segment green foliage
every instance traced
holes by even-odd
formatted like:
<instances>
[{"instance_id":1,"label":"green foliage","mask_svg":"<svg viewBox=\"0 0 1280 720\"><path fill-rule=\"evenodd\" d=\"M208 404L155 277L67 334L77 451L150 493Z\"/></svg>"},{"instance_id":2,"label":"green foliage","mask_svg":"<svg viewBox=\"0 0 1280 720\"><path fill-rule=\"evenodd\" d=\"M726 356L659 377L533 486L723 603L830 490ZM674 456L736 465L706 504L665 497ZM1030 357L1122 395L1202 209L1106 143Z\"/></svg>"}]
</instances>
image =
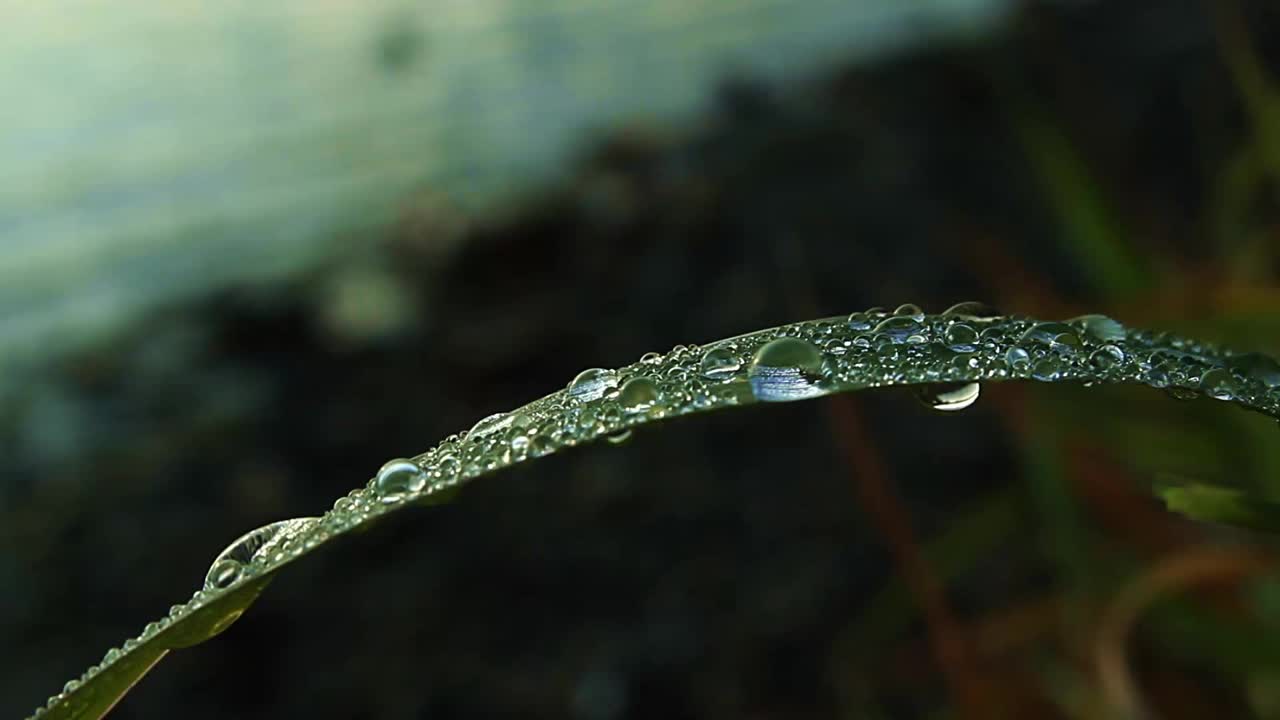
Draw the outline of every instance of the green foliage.
<instances>
[{"instance_id":1,"label":"green foliage","mask_svg":"<svg viewBox=\"0 0 1280 720\"><path fill-rule=\"evenodd\" d=\"M1161 488L1158 493L1170 510L1200 521L1213 522L1231 526L1271 532L1280 532L1280 503L1250 496L1238 490L1201 484Z\"/></svg>"},{"instance_id":2,"label":"green foliage","mask_svg":"<svg viewBox=\"0 0 1280 720\"><path fill-rule=\"evenodd\" d=\"M1280 418L1280 366L1266 356L1233 353L1207 344L1165 334L1127 329L1112 319L1094 314L1059 323L995 315L977 303L963 303L940 315L926 315L915 305L903 305L890 314L879 310L788 325L699 346L678 346L665 355L649 353L633 364L615 370L595 368L580 373L568 387L510 412L491 416L413 459L389 461L368 484L339 499L323 517L282 521L251 532L235 541L213 562L202 590L96 664L35 713L37 719L99 718L170 650L200 643L222 632L248 608L278 571L304 555L349 532L366 528L388 513L446 500L465 483L516 464L602 438L624 442L636 427L674 417L759 402L784 402L874 387L912 386L917 397L940 412L960 410L978 400L981 383L1011 380L1148 385L1183 399L1203 395ZM1280 504L1256 500L1230 490L1192 486L1161 491L1170 508L1198 519L1265 529L1280 529ZM1050 538L1061 563L1081 572L1086 563L1072 516L1057 517ZM1050 495L1062 492L1052 472L1044 470L1038 493ZM991 540L974 536L962 545L981 549ZM1028 460L1034 466L1045 465L1036 450ZM991 509L998 517L1010 514L1000 506Z\"/></svg>"}]
</instances>

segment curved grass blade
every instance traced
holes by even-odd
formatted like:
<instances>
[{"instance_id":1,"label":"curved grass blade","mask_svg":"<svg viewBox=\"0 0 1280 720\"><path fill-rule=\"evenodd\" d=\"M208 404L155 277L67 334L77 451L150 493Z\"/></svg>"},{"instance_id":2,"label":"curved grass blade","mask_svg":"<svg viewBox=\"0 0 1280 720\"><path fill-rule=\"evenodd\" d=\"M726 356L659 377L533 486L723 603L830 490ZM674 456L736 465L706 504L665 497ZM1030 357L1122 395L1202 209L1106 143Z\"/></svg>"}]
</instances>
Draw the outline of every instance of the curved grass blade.
<instances>
[{"instance_id":1,"label":"curved grass blade","mask_svg":"<svg viewBox=\"0 0 1280 720\"><path fill-rule=\"evenodd\" d=\"M1129 329L1109 318L1094 314L1059 323L1017 316L998 316L977 303L962 303L939 315L926 315L915 305L903 305L892 313L876 310L782 326L698 346L678 346L666 354L651 353L620 369L592 368L581 373L564 389L510 412L492 415L413 458L388 462L369 483L340 499L321 517L281 521L246 534L221 553L208 572L204 589L95 665L34 713L40 720L100 718L167 650L201 643L227 628L257 597L271 578L288 564L332 540L402 508L444 501L464 483L507 467L605 437L620 437L638 426L678 416L755 403L791 401L874 387L916 386L917 396L941 410L959 410L977 400L981 383L1011 380L1140 384L1165 390L1179 399L1203 395L1280 418L1280 363L1262 354L1233 352L1205 343L1161 333ZM1203 498L1188 503L1182 495L1170 500L1170 508L1225 523L1253 517L1236 513L1205 513Z\"/></svg>"},{"instance_id":2,"label":"curved grass blade","mask_svg":"<svg viewBox=\"0 0 1280 720\"><path fill-rule=\"evenodd\" d=\"M1198 521L1213 523L1272 533L1280 533L1280 502L1255 497L1235 489L1196 483L1183 486L1172 486L1159 489L1157 493L1168 509Z\"/></svg>"}]
</instances>

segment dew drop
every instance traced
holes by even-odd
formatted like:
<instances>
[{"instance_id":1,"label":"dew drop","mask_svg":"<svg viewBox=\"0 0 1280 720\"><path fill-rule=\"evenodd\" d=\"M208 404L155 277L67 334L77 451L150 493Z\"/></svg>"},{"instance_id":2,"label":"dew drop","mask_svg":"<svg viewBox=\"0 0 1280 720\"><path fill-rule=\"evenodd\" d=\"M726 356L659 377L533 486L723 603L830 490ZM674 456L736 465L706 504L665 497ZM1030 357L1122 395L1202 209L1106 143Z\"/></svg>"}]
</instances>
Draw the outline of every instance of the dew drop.
<instances>
[{"instance_id":1,"label":"dew drop","mask_svg":"<svg viewBox=\"0 0 1280 720\"><path fill-rule=\"evenodd\" d=\"M958 303L945 310L942 315L946 317L959 317L967 320L982 321L989 321L997 318L1001 315L994 307L978 301L968 301Z\"/></svg>"},{"instance_id":2,"label":"dew drop","mask_svg":"<svg viewBox=\"0 0 1280 720\"><path fill-rule=\"evenodd\" d=\"M1054 381L1062 378L1064 367L1062 362L1057 356L1049 355L1038 360L1031 368L1031 375L1034 379L1042 381Z\"/></svg>"},{"instance_id":3,"label":"dew drop","mask_svg":"<svg viewBox=\"0 0 1280 720\"><path fill-rule=\"evenodd\" d=\"M980 384L975 382L958 382L954 383L939 383L913 386L913 390L917 399L927 407L939 411L955 411L962 410L970 406L978 399L980 392Z\"/></svg>"},{"instance_id":4,"label":"dew drop","mask_svg":"<svg viewBox=\"0 0 1280 720\"><path fill-rule=\"evenodd\" d=\"M680 365L675 365L667 368L662 372L662 376L667 380L678 383L684 383L688 378L688 370L684 367Z\"/></svg>"},{"instance_id":5,"label":"dew drop","mask_svg":"<svg viewBox=\"0 0 1280 720\"><path fill-rule=\"evenodd\" d=\"M1089 362L1090 366L1099 371L1107 371L1123 363L1126 357L1124 352L1117 346L1113 344L1106 344L1092 352L1089 357Z\"/></svg>"},{"instance_id":6,"label":"dew drop","mask_svg":"<svg viewBox=\"0 0 1280 720\"><path fill-rule=\"evenodd\" d=\"M886 318L874 327L874 332L895 344L908 343L920 343L925 341L924 328L920 320L908 315L899 315L895 314Z\"/></svg>"},{"instance_id":7,"label":"dew drop","mask_svg":"<svg viewBox=\"0 0 1280 720\"><path fill-rule=\"evenodd\" d=\"M615 371L601 368L591 368L581 372L568 384L567 393L574 402L587 402L596 400L613 391L618 386L618 379Z\"/></svg>"},{"instance_id":8,"label":"dew drop","mask_svg":"<svg viewBox=\"0 0 1280 720\"><path fill-rule=\"evenodd\" d=\"M244 570L258 555L267 546L278 539L295 536L313 525L319 518L310 517L280 521L258 528L247 533L238 538L225 548L215 559L206 575L204 590L219 590L232 585L244 576ZM199 590L192 600L202 597Z\"/></svg>"},{"instance_id":9,"label":"dew drop","mask_svg":"<svg viewBox=\"0 0 1280 720\"><path fill-rule=\"evenodd\" d=\"M465 439L474 442L503 431L512 425L517 413L506 413L498 412L490 415L480 420L467 432Z\"/></svg>"},{"instance_id":10,"label":"dew drop","mask_svg":"<svg viewBox=\"0 0 1280 720\"><path fill-rule=\"evenodd\" d=\"M610 404L602 407L599 412L599 419L607 426L612 426L617 424L621 418L621 412L617 405Z\"/></svg>"},{"instance_id":11,"label":"dew drop","mask_svg":"<svg viewBox=\"0 0 1280 720\"><path fill-rule=\"evenodd\" d=\"M1231 357L1228 361L1229 365L1251 380L1259 383L1270 390L1280 387L1280 364L1270 357L1259 353L1245 353Z\"/></svg>"},{"instance_id":12,"label":"dew drop","mask_svg":"<svg viewBox=\"0 0 1280 720\"><path fill-rule=\"evenodd\" d=\"M1005 356L1005 361L1013 372L1024 372L1030 367L1031 361L1030 355L1026 349L1017 346L1013 346L1008 349Z\"/></svg>"},{"instance_id":13,"label":"dew drop","mask_svg":"<svg viewBox=\"0 0 1280 720\"><path fill-rule=\"evenodd\" d=\"M662 355L659 353L650 351L642 355L639 361L641 363L651 365L660 363L662 360Z\"/></svg>"},{"instance_id":14,"label":"dew drop","mask_svg":"<svg viewBox=\"0 0 1280 720\"><path fill-rule=\"evenodd\" d=\"M823 359L817 348L805 341L789 337L783 337L771 341L760 348L753 358L748 371L749 380L753 394L759 400L766 402L783 402L819 396L827 392L819 383L822 375Z\"/></svg>"},{"instance_id":15,"label":"dew drop","mask_svg":"<svg viewBox=\"0 0 1280 720\"><path fill-rule=\"evenodd\" d=\"M947 328L944 334L944 342L950 349L960 352L972 352L976 350L979 337L978 332L970 325L963 323L955 323Z\"/></svg>"},{"instance_id":16,"label":"dew drop","mask_svg":"<svg viewBox=\"0 0 1280 720\"><path fill-rule=\"evenodd\" d=\"M1203 375L1200 382L1200 386L1204 393L1210 397L1220 400L1232 400L1240 391L1239 384L1229 370L1219 367L1210 370Z\"/></svg>"},{"instance_id":17,"label":"dew drop","mask_svg":"<svg viewBox=\"0 0 1280 720\"><path fill-rule=\"evenodd\" d=\"M660 396L657 385L650 377L639 376L630 379L622 386L617 400L623 412L629 414L643 413L651 409L658 403Z\"/></svg>"},{"instance_id":18,"label":"dew drop","mask_svg":"<svg viewBox=\"0 0 1280 720\"><path fill-rule=\"evenodd\" d=\"M206 589L224 589L234 584L241 576L243 572L243 564L235 559L229 557L218 560L211 566L206 578Z\"/></svg>"},{"instance_id":19,"label":"dew drop","mask_svg":"<svg viewBox=\"0 0 1280 720\"><path fill-rule=\"evenodd\" d=\"M1082 346L1082 341L1073 329L1065 323L1055 322L1042 322L1034 325L1026 330L1020 341L1033 341L1045 345L1058 352L1068 352L1076 350Z\"/></svg>"},{"instance_id":20,"label":"dew drop","mask_svg":"<svg viewBox=\"0 0 1280 720\"><path fill-rule=\"evenodd\" d=\"M537 456L544 456L554 451L558 444L552 435L545 433L540 433L533 436L530 441L529 449L532 455Z\"/></svg>"},{"instance_id":21,"label":"dew drop","mask_svg":"<svg viewBox=\"0 0 1280 720\"><path fill-rule=\"evenodd\" d=\"M1078 326L1091 341L1099 343L1112 343L1124 340L1126 336L1126 331L1123 325L1117 321L1107 316L1098 314L1089 314L1080 316L1067 321L1068 324Z\"/></svg>"},{"instance_id":22,"label":"dew drop","mask_svg":"<svg viewBox=\"0 0 1280 720\"><path fill-rule=\"evenodd\" d=\"M626 443L633 437L633 430L629 428L621 431L610 434L605 437L608 443L615 445L621 445Z\"/></svg>"},{"instance_id":23,"label":"dew drop","mask_svg":"<svg viewBox=\"0 0 1280 720\"><path fill-rule=\"evenodd\" d=\"M511 453L511 458L516 462L523 461L528 455L531 441L529 437L525 435L518 435L510 441L509 446Z\"/></svg>"},{"instance_id":24,"label":"dew drop","mask_svg":"<svg viewBox=\"0 0 1280 720\"><path fill-rule=\"evenodd\" d=\"M918 305L911 303L903 303L894 310L893 315L898 316L915 318L915 320L919 321L924 319L924 312Z\"/></svg>"},{"instance_id":25,"label":"dew drop","mask_svg":"<svg viewBox=\"0 0 1280 720\"><path fill-rule=\"evenodd\" d=\"M375 478L374 485L375 492L383 503L392 503L400 500L408 495L420 492L427 483L427 473L413 461L403 458L390 460L380 468Z\"/></svg>"},{"instance_id":26,"label":"dew drop","mask_svg":"<svg viewBox=\"0 0 1280 720\"><path fill-rule=\"evenodd\" d=\"M856 312L849 315L847 319L847 324L850 329L856 332L860 332L868 330L875 324L871 317L867 313L861 312Z\"/></svg>"},{"instance_id":27,"label":"dew drop","mask_svg":"<svg viewBox=\"0 0 1280 720\"><path fill-rule=\"evenodd\" d=\"M740 371L743 363L737 353L724 347L710 349L703 355L699 367L699 373L705 378L712 380L723 380L731 377Z\"/></svg>"},{"instance_id":28,"label":"dew drop","mask_svg":"<svg viewBox=\"0 0 1280 720\"><path fill-rule=\"evenodd\" d=\"M445 452L434 459L432 463L431 472L434 477L443 480L451 480L459 474L461 468L461 464L456 454L449 452Z\"/></svg>"}]
</instances>

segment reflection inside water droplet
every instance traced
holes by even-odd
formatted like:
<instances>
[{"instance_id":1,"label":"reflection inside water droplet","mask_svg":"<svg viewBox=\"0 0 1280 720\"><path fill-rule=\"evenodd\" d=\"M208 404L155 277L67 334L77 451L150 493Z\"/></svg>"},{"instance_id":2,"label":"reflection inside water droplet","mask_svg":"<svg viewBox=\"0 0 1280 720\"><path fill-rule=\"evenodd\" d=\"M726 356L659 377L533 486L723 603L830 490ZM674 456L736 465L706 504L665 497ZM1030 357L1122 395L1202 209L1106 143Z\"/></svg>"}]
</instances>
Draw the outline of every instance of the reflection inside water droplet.
<instances>
[{"instance_id":1,"label":"reflection inside water droplet","mask_svg":"<svg viewBox=\"0 0 1280 720\"><path fill-rule=\"evenodd\" d=\"M1027 350L1020 347L1015 346L1009 348L1005 356L1005 361L1008 365L1011 371L1018 373L1025 372L1030 366L1030 355Z\"/></svg>"},{"instance_id":2,"label":"reflection inside water droplet","mask_svg":"<svg viewBox=\"0 0 1280 720\"><path fill-rule=\"evenodd\" d=\"M975 382L958 382L954 383L940 383L914 386L913 390L916 398L924 405L934 410L947 412L962 410L972 405L978 398L980 394L980 384Z\"/></svg>"},{"instance_id":3,"label":"reflection inside water droplet","mask_svg":"<svg viewBox=\"0 0 1280 720\"><path fill-rule=\"evenodd\" d=\"M655 406L659 399L659 392L656 383L648 377L640 376L628 380L621 388L617 401L623 413L632 414L646 412Z\"/></svg>"},{"instance_id":4,"label":"reflection inside water droplet","mask_svg":"<svg viewBox=\"0 0 1280 720\"><path fill-rule=\"evenodd\" d=\"M586 402L599 399L614 390L618 384L618 379L615 371L609 369L591 368L580 373L571 381L567 389L568 396L576 402Z\"/></svg>"},{"instance_id":5,"label":"reflection inside water droplet","mask_svg":"<svg viewBox=\"0 0 1280 720\"><path fill-rule=\"evenodd\" d=\"M1070 352L1082 347L1082 342L1074 330L1064 323L1056 322L1041 322L1034 325L1025 331L1021 340L1037 342L1048 346L1052 349L1059 352Z\"/></svg>"},{"instance_id":6,"label":"reflection inside water droplet","mask_svg":"<svg viewBox=\"0 0 1280 720\"><path fill-rule=\"evenodd\" d=\"M765 402L783 402L819 396L828 392L821 384L823 359L819 351L810 343L795 338L786 337L773 340L760 348L753 358L747 375L755 398Z\"/></svg>"},{"instance_id":7,"label":"reflection inside water droplet","mask_svg":"<svg viewBox=\"0 0 1280 720\"><path fill-rule=\"evenodd\" d=\"M920 343L925 342L924 327L920 320L910 315L899 315L895 314L885 319L875 326L874 333L885 338L894 343Z\"/></svg>"},{"instance_id":8,"label":"reflection inside water droplet","mask_svg":"<svg viewBox=\"0 0 1280 720\"><path fill-rule=\"evenodd\" d=\"M1052 355L1048 355L1035 362L1031 369L1031 375L1034 379L1042 381L1054 381L1060 379L1063 375L1065 367L1062 360L1057 357Z\"/></svg>"},{"instance_id":9,"label":"reflection inside water droplet","mask_svg":"<svg viewBox=\"0 0 1280 720\"><path fill-rule=\"evenodd\" d=\"M944 336L945 343L950 349L960 352L972 352L976 349L979 338L978 332L968 324L957 322L946 329Z\"/></svg>"},{"instance_id":10,"label":"reflection inside water droplet","mask_svg":"<svg viewBox=\"0 0 1280 720\"><path fill-rule=\"evenodd\" d=\"M858 331L862 331L869 330L875 324L875 320L867 313L863 312L856 312L850 314L845 321L851 330Z\"/></svg>"},{"instance_id":11,"label":"reflection inside water droplet","mask_svg":"<svg viewBox=\"0 0 1280 720\"><path fill-rule=\"evenodd\" d=\"M1239 383L1229 370L1221 367L1212 369L1205 373L1201 379L1200 386L1206 395L1215 399L1224 400L1232 400L1240 391Z\"/></svg>"},{"instance_id":12,"label":"reflection inside water droplet","mask_svg":"<svg viewBox=\"0 0 1280 720\"><path fill-rule=\"evenodd\" d=\"M736 374L742 367L742 362L737 353L728 348L721 347L709 350L703 355L699 367L699 371L702 376L711 380L721 380L729 378Z\"/></svg>"},{"instance_id":13,"label":"reflection inside water droplet","mask_svg":"<svg viewBox=\"0 0 1280 720\"><path fill-rule=\"evenodd\" d=\"M1113 344L1107 344L1095 350L1089 357L1089 364L1095 369L1101 371L1109 370L1124 362L1126 357L1124 352L1117 346Z\"/></svg>"},{"instance_id":14,"label":"reflection inside water droplet","mask_svg":"<svg viewBox=\"0 0 1280 720\"><path fill-rule=\"evenodd\" d=\"M516 414L499 412L490 415L477 422L466 434L466 440L474 442L504 430L512 425Z\"/></svg>"},{"instance_id":15,"label":"reflection inside water droplet","mask_svg":"<svg viewBox=\"0 0 1280 720\"><path fill-rule=\"evenodd\" d=\"M424 470L411 460L401 458L389 461L380 468L374 480L374 491L384 503L394 502L403 498L408 495L419 492L426 486L427 474Z\"/></svg>"},{"instance_id":16,"label":"reflection inside water droplet","mask_svg":"<svg viewBox=\"0 0 1280 720\"><path fill-rule=\"evenodd\" d=\"M235 583L241 576L243 569L242 563L232 558L223 558L214 562L206 576L206 587L213 589L223 589Z\"/></svg>"}]
</instances>

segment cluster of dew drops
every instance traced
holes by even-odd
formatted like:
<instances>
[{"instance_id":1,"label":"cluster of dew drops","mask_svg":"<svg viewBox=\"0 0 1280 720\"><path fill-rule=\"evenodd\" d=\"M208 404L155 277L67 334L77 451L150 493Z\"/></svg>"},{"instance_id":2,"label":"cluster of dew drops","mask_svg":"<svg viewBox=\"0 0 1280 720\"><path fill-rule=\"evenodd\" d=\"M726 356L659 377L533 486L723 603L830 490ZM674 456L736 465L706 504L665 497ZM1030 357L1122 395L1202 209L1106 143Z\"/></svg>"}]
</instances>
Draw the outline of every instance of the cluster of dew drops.
<instances>
[{"instance_id":1,"label":"cluster of dew drops","mask_svg":"<svg viewBox=\"0 0 1280 720\"><path fill-rule=\"evenodd\" d=\"M679 345L666 354L649 353L621 369L592 368L579 373L565 389L510 412L487 416L466 432L452 435L419 457L387 461L368 484L340 498L323 517L287 520L259 528L237 539L213 561L202 589L186 604L173 607L168 618L147 626L142 635L111 651L80 680L67 683L66 694L128 650L240 582L274 568L335 536L404 504L433 502L444 492L479 475L603 436L613 444L628 441L635 426L657 419L739 404L792 401L867 387L906 386L924 405L943 412L965 409L978 399L982 382L1015 379L1146 384L1184 400L1202 395L1233 402L1280 417L1280 365L1266 355L1233 352L1169 334L1130 329L1104 315L1086 315L1057 323L1001 314L978 302L964 302L933 316L911 303L889 311L877 307L843 317L796 323L699 346Z\"/></svg>"}]
</instances>

